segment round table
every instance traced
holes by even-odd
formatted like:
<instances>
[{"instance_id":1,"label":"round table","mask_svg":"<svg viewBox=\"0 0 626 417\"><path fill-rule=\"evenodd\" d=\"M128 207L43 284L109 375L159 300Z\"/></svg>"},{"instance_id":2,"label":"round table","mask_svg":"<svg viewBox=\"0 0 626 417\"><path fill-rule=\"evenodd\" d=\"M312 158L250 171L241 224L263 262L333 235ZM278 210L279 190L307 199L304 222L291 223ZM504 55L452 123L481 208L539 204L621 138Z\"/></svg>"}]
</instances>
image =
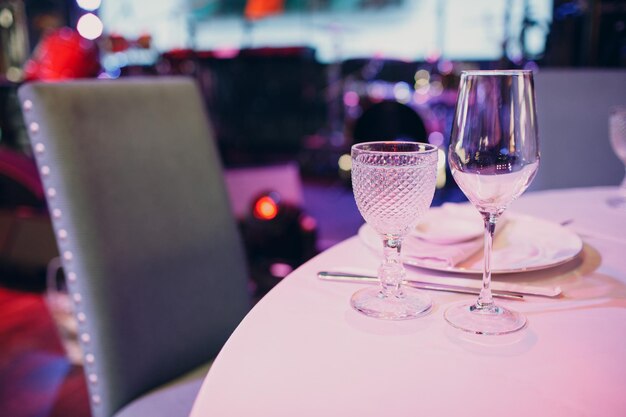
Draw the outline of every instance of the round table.
<instances>
[{"instance_id":1,"label":"round table","mask_svg":"<svg viewBox=\"0 0 626 417\"><path fill-rule=\"evenodd\" d=\"M379 258L355 236L325 251L290 274L255 306L231 336L212 366L197 397L191 416L316 416L505 416L626 416L626 218L626 211L610 207L606 202L618 193L614 187L592 188L544 191L526 194L511 205L510 210L564 223L582 237L585 248L576 259L562 266L532 273L514 274L498 279L561 286L564 295L557 299L528 297L523 301L497 301L525 313L529 324L523 331L503 336L479 336L458 331L445 322L442 314L450 304L462 300L473 300L476 296L430 291L435 306L429 315L413 320L387 321L370 318L356 312L349 305L350 295L364 284L320 281L316 272L351 266L375 269ZM409 267L409 276L442 274Z\"/></svg>"}]
</instances>

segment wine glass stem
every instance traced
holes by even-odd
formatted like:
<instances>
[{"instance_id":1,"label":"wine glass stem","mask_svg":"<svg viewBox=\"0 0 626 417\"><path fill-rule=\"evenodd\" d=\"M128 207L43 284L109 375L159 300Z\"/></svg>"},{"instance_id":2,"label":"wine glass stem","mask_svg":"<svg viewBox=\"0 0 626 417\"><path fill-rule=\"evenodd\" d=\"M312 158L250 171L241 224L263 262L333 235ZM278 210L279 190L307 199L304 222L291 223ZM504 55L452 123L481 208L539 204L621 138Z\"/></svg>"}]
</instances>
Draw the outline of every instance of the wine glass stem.
<instances>
[{"instance_id":1,"label":"wine glass stem","mask_svg":"<svg viewBox=\"0 0 626 417\"><path fill-rule=\"evenodd\" d=\"M400 254L401 252L402 238L398 236L385 236L383 239L384 250L383 255L383 260L378 270L378 274L381 286L381 292L386 296L402 296L401 284L405 277L406 272L401 262Z\"/></svg>"},{"instance_id":2,"label":"wine glass stem","mask_svg":"<svg viewBox=\"0 0 626 417\"><path fill-rule=\"evenodd\" d=\"M485 226L484 241L484 263L482 287L477 302L477 306L480 308L487 308L494 305L494 303L490 286L491 284L491 264L493 241L494 234L498 217L495 213L481 213L483 216Z\"/></svg>"}]
</instances>

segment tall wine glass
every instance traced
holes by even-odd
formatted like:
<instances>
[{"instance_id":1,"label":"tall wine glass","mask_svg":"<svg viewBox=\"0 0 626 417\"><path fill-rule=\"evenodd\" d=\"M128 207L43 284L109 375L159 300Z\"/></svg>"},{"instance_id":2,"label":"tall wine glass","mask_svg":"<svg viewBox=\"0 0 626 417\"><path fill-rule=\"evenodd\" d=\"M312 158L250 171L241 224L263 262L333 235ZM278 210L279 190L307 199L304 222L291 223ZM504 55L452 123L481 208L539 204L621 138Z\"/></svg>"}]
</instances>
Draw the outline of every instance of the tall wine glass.
<instances>
[{"instance_id":1,"label":"tall wine glass","mask_svg":"<svg viewBox=\"0 0 626 417\"><path fill-rule=\"evenodd\" d=\"M432 302L429 296L418 290L403 287L402 283L406 274L400 258L402 241L408 232L415 227L432 202L436 183L437 147L429 144L397 141L399 142L370 142L353 145L351 152L352 158L352 182L355 199L359 210L365 220L381 237L383 244L383 260L378 270L380 287L365 288L358 291L351 297L351 304L357 310L369 316L385 319L410 319L424 314L430 310Z\"/></svg>"},{"instance_id":2,"label":"tall wine glass","mask_svg":"<svg viewBox=\"0 0 626 417\"><path fill-rule=\"evenodd\" d=\"M512 201L524 192L536 174L540 160L537 128L533 76L531 71L509 70L505 71L468 71L461 74L456 110L449 148L449 162L454 179L473 205L477 208L484 220L484 265L482 289L476 303L452 305L445 313L446 320L456 328L479 334L503 334L513 332L526 326L526 318L521 314L495 304L490 290L491 278L491 261L493 237L498 219Z\"/></svg>"},{"instance_id":3,"label":"tall wine glass","mask_svg":"<svg viewBox=\"0 0 626 417\"><path fill-rule=\"evenodd\" d=\"M626 106L616 106L611 109L609 117L609 132L610 142L615 153L622 162L626 169ZM617 207L626 208L626 174L619 188L619 196L610 200L610 204Z\"/></svg>"}]
</instances>

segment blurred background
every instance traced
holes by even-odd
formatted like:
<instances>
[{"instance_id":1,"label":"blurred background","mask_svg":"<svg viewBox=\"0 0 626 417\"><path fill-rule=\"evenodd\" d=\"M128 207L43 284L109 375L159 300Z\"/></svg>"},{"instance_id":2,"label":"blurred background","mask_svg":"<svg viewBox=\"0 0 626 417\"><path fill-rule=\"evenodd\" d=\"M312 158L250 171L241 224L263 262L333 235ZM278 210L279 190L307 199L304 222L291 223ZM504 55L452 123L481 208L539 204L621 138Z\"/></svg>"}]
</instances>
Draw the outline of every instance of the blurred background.
<instances>
[{"instance_id":1,"label":"blurred background","mask_svg":"<svg viewBox=\"0 0 626 417\"><path fill-rule=\"evenodd\" d=\"M63 278L43 192L31 151L16 92L21 83L36 80L50 81L83 78L115 79L120 77L185 75L195 78L200 86L222 159L233 210L238 219L248 257L251 294L256 301L295 268L319 252L356 233L362 221L354 203L350 186L350 146L360 141L402 139L434 143L442 148L434 204L464 200L446 168L444 149L448 144L460 71L468 69L532 69L538 74L555 70L574 73L587 70L622 71L626 68L626 2L617 0L101 0L0 0L0 416L89 416L81 364L66 356L50 311L50 293L62 286ZM624 171L616 157L605 163L617 183ZM610 86L626 94L626 84Z\"/></svg>"}]
</instances>

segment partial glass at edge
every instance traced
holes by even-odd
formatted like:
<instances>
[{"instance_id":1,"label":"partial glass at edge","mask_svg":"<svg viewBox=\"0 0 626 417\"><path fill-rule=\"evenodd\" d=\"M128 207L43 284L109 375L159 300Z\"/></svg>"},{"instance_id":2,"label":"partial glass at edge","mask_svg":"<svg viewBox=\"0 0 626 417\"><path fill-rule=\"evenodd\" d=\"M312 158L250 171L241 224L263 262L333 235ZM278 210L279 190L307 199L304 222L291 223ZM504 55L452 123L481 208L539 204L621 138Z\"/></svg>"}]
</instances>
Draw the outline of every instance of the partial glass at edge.
<instances>
[{"instance_id":1,"label":"partial glass at edge","mask_svg":"<svg viewBox=\"0 0 626 417\"><path fill-rule=\"evenodd\" d=\"M626 106L616 106L611 109L609 117L609 133L611 146L616 155L624 165L625 169L625 175L619 187L619 192L617 196L610 198L608 202L610 206L626 209Z\"/></svg>"},{"instance_id":2,"label":"partial glass at edge","mask_svg":"<svg viewBox=\"0 0 626 417\"><path fill-rule=\"evenodd\" d=\"M444 316L451 325L462 330L478 334L506 334L522 329L526 324L526 317L512 310L494 303L490 287L493 237L498 219L509 204L526 190L536 173L539 163L539 147L536 120L535 98L532 71L468 71L461 74L459 93L449 149L449 162L452 174L460 188L482 215L485 227L484 240L484 262L482 290L475 303L456 304L447 309Z\"/></svg>"},{"instance_id":3,"label":"partial glass at edge","mask_svg":"<svg viewBox=\"0 0 626 417\"><path fill-rule=\"evenodd\" d=\"M357 144L352 147L352 182L355 199L359 210L365 220L381 237L383 245L383 260L378 271L380 286L360 289L351 297L351 305L360 312L366 315L383 319L409 319L421 316L431 310L432 304L430 297L421 291L403 286L402 282L406 275L400 256L403 239L410 230L415 227L432 202L436 183L437 147L425 143L399 142L370 142Z\"/></svg>"}]
</instances>

